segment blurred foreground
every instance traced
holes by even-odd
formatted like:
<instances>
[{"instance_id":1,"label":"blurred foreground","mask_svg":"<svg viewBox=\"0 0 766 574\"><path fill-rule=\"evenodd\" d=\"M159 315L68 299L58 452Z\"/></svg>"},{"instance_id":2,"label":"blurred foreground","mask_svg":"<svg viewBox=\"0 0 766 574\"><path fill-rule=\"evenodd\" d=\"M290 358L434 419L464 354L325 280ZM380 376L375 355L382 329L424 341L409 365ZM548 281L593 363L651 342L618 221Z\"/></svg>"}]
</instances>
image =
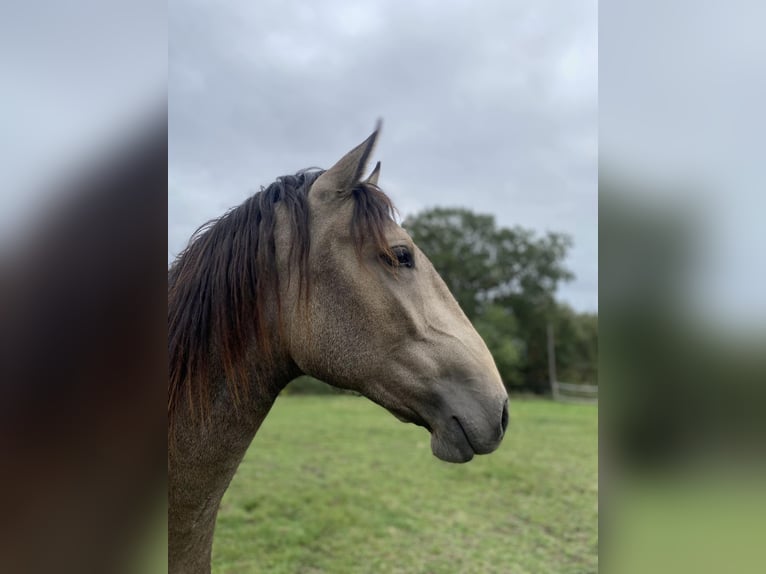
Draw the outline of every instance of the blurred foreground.
<instances>
[{"instance_id":1,"label":"blurred foreground","mask_svg":"<svg viewBox=\"0 0 766 574\"><path fill-rule=\"evenodd\" d=\"M600 206L601 235L602 377L610 383L602 388L602 444L601 475L603 562L610 572L704 573L760 571L766 560L766 552L759 542L766 532L762 517L766 515L766 439L765 330L715 316L699 297L699 281L705 281L710 254L705 250L710 228L704 220L715 216L697 207L694 211L671 201L646 200L653 192L631 184L603 178Z\"/></svg>"},{"instance_id":2,"label":"blurred foreground","mask_svg":"<svg viewBox=\"0 0 766 574\"><path fill-rule=\"evenodd\" d=\"M129 141L114 144L114 151L70 176L32 227L2 252L0 289L0 458L3 462L0 489L3 512L0 522L0 561L7 572L88 572L147 571L135 549L144 542L158 546L158 514L164 521L166 428L163 406L166 386L164 261L161 246L165 237L166 121L162 113L136 131ZM165 535L160 533L159 542L165 546Z\"/></svg>"},{"instance_id":3,"label":"blurred foreground","mask_svg":"<svg viewBox=\"0 0 766 574\"><path fill-rule=\"evenodd\" d=\"M149 572L165 570L165 476L166 424L163 412L166 370L165 276L167 148L166 80L167 57L166 5L152 0L94 2L75 0L68 2L5 3L0 18L0 70L4 96L0 116L0 364L0 570L15 573L64 573Z\"/></svg>"},{"instance_id":4,"label":"blurred foreground","mask_svg":"<svg viewBox=\"0 0 766 574\"><path fill-rule=\"evenodd\" d=\"M601 3L599 12L600 286L601 432L602 562L606 571L686 574L762 572L766 563L764 508L766 429L766 264L762 249L766 242L763 149L766 43L761 29L766 7L753 1L707 2L678 1Z\"/></svg>"}]
</instances>

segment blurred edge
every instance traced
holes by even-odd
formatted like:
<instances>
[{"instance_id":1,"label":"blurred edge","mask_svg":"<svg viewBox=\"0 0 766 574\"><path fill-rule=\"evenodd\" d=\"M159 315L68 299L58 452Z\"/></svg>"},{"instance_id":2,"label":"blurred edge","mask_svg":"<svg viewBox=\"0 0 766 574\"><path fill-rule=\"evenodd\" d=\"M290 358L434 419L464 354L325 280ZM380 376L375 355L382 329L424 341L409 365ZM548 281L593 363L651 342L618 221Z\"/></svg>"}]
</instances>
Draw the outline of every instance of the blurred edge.
<instances>
[{"instance_id":1,"label":"blurred edge","mask_svg":"<svg viewBox=\"0 0 766 574\"><path fill-rule=\"evenodd\" d=\"M677 0L670 2L601 3L599 9L599 47L600 175L599 179L600 271L600 435L601 567L608 573L675 573L763 572L766 505L766 353L764 227L762 103L766 87L760 67L766 48L759 26L766 10L755 2L705 3Z\"/></svg>"},{"instance_id":2,"label":"blurred edge","mask_svg":"<svg viewBox=\"0 0 766 574\"><path fill-rule=\"evenodd\" d=\"M4 245L0 262L0 488L3 512L0 521L0 562L6 572L87 572L156 571L165 568L166 428L164 405L166 362L166 265L163 254L166 243L167 113L164 103L131 132L59 181L51 182L48 202L11 246Z\"/></svg>"},{"instance_id":3,"label":"blurred edge","mask_svg":"<svg viewBox=\"0 0 766 574\"><path fill-rule=\"evenodd\" d=\"M644 572L671 573L758 572L766 560L761 540L765 532L766 492L763 487L766 476L765 360L762 334L750 330L734 333L703 312L693 294L706 265L710 213L674 201L682 191L668 192L658 202L656 185L612 172L600 178L601 368L604 384L601 391L600 476L602 566L614 573Z\"/></svg>"}]
</instances>

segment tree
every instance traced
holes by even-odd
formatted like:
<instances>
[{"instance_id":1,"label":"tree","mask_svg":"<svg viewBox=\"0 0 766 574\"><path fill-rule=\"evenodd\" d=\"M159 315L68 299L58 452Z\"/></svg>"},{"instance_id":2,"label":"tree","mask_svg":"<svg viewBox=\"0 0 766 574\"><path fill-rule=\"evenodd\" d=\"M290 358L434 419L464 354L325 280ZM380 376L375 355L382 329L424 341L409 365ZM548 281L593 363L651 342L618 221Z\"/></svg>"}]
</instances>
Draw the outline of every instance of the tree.
<instances>
[{"instance_id":1,"label":"tree","mask_svg":"<svg viewBox=\"0 0 766 574\"><path fill-rule=\"evenodd\" d=\"M553 322L556 350L556 357L558 380L565 382L591 384L598 384L598 316L591 313L577 313L567 305L558 304L555 318Z\"/></svg>"},{"instance_id":2,"label":"tree","mask_svg":"<svg viewBox=\"0 0 766 574\"><path fill-rule=\"evenodd\" d=\"M476 215L469 210L458 208L434 208L406 219L403 224L414 240L432 262L468 316L472 319L481 311L483 305L518 296L537 305L551 306L558 283L573 279L573 274L562 265L572 241L566 234L550 233L538 238L534 232L520 227L508 228L497 228L493 215Z\"/></svg>"},{"instance_id":3,"label":"tree","mask_svg":"<svg viewBox=\"0 0 766 574\"><path fill-rule=\"evenodd\" d=\"M474 321L475 327L484 340L492 354L504 384L508 388L520 387L524 386L523 366L526 347L514 316L508 309L498 305L489 305L484 310L482 314Z\"/></svg>"}]
</instances>

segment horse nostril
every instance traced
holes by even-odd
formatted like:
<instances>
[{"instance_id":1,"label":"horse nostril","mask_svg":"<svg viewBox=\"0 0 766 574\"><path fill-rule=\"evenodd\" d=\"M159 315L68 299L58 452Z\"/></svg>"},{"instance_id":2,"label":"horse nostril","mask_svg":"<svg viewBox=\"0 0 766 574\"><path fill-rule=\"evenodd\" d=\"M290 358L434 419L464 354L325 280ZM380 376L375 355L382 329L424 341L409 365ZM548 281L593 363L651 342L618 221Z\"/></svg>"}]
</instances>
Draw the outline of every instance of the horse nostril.
<instances>
[{"instance_id":1,"label":"horse nostril","mask_svg":"<svg viewBox=\"0 0 766 574\"><path fill-rule=\"evenodd\" d=\"M509 420L508 398L504 404L502 413L501 422L502 431L504 432L507 428Z\"/></svg>"}]
</instances>

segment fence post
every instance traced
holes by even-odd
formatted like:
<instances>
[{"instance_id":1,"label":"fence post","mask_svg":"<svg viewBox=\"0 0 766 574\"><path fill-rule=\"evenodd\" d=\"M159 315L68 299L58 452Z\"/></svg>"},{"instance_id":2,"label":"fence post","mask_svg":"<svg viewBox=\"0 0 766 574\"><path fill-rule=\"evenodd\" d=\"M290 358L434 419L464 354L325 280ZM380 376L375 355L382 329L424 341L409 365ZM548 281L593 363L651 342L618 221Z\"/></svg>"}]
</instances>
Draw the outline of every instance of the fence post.
<instances>
[{"instance_id":1,"label":"fence post","mask_svg":"<svg viewBox=\"0 0 766 574\"><path fill-rule=\"evenodd\" d=\"M555 347L552 322L548 321L547 324L547 347L548 363L549 379L554 400L558 400L559 397L556 371L555 356Z\"/></svg>"}]
</instances>

